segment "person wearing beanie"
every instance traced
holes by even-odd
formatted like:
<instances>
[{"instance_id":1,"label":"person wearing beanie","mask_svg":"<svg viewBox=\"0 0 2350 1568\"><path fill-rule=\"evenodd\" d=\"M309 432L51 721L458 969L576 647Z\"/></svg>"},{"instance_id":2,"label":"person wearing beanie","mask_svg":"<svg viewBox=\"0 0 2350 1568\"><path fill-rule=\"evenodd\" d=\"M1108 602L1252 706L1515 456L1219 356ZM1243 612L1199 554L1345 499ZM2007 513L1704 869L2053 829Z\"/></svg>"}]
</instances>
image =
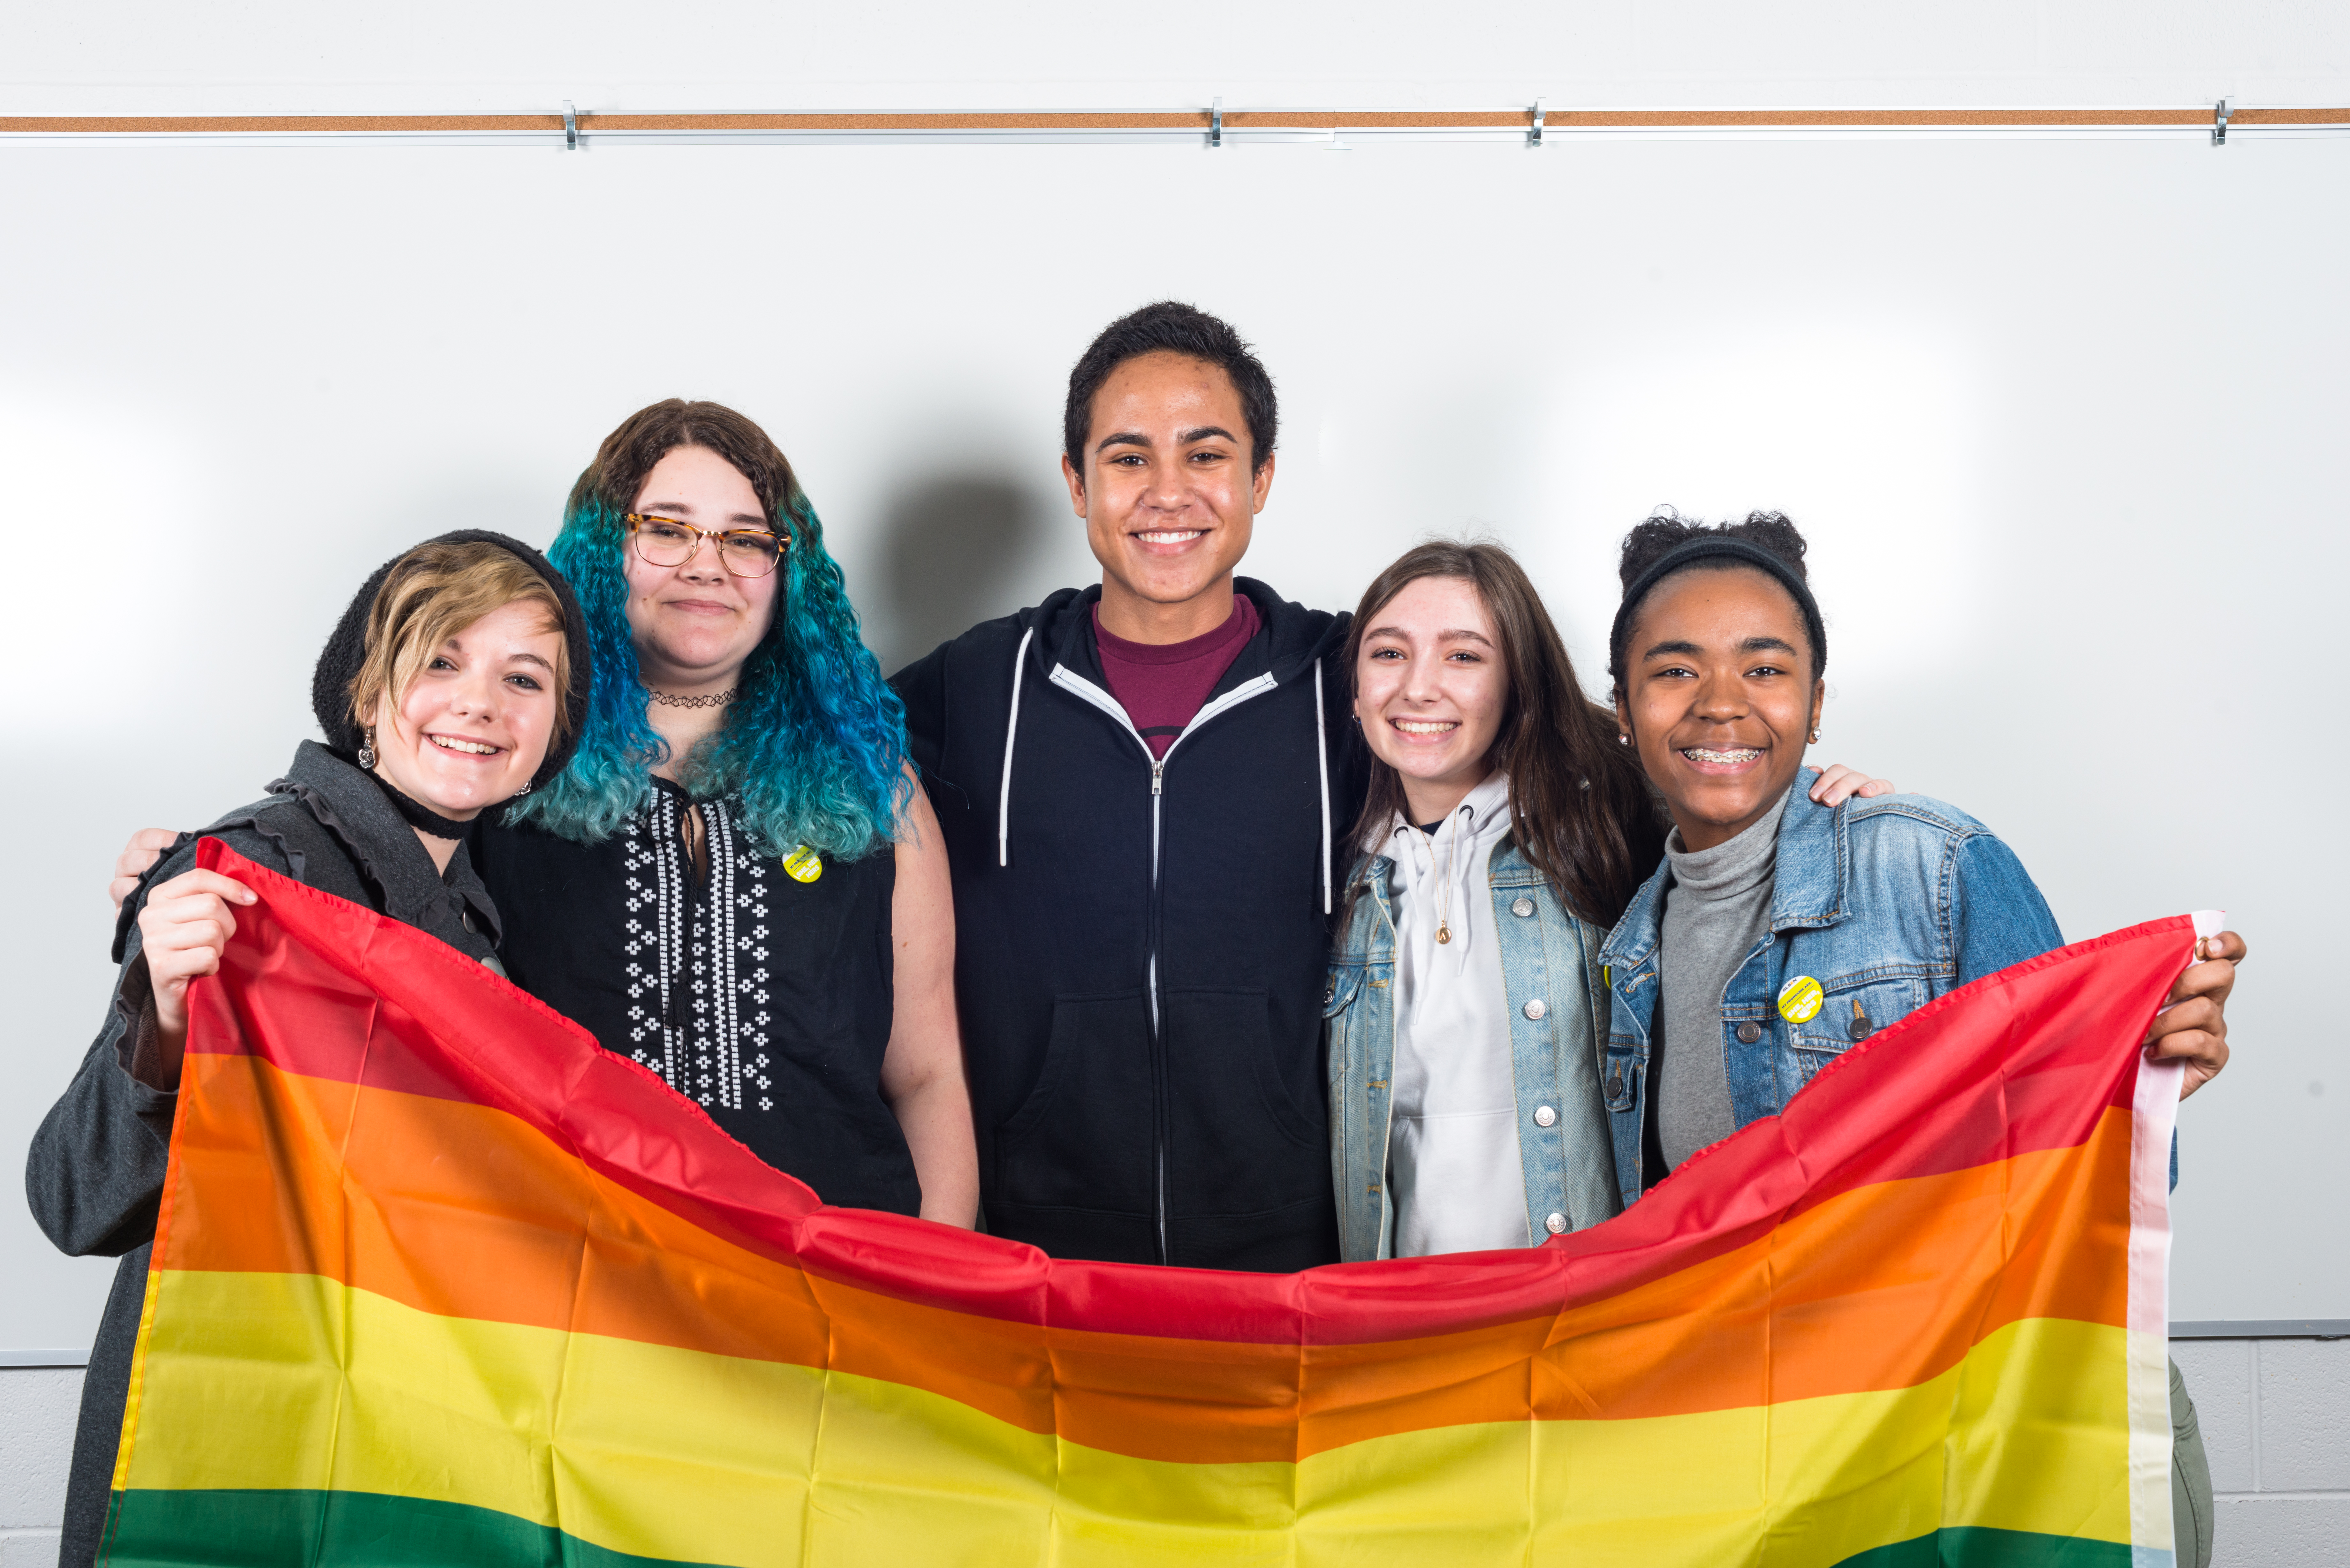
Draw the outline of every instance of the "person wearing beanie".
<instances>
[{"instance_id":1,"label":"person wearing beanie","mask_svg":"<svg viewBox=\"0 0 2350 1568\"><path fill-rule=\"evenodd\" d=\"M182 834L124 898L117 929L118 978L103 1024L74 1079L32 1139L26 1168L27 1199L38 1224L61 1251L121 1259L88 1365L70 1469L59 1562L77 1568L95 1561L101 1541L165 1170L187 1023L186 986L213 971L252 891L230 877L193 867L198 838L213 836L255 863L422 930L496 970L501 916L467 856L473 818L558 774L582 731L590 664L578 606L567 582L536 550L498 534L466 530L426 541L376 571L355 597L317 662L312 697L327 744L306 741L262 799L225 814L200 834Z\"/></svg>"},{"instance_id":2,"label":"person wearing beanie","mask_svg":"<svg viewBox=\"0 0 2350 1568\"><path fill-rule=\"evenodd\" d=\"M638 410L609 433L575 485L549 556L578 593L572 668L595 673L573 716L577 752L508 809L478 819L468 848L503 920L500 957L513 981L686 1096L751 1152L837 1206L878 1209L971 1227L979 1187L954 981L956 923L939 822L909 766L902 705L868 653L819 520L784 455L757 423L722 404L670 399ZM174 835L146 828L124 850L111 891L120 900Z\"/></svg>"}]
</instances>

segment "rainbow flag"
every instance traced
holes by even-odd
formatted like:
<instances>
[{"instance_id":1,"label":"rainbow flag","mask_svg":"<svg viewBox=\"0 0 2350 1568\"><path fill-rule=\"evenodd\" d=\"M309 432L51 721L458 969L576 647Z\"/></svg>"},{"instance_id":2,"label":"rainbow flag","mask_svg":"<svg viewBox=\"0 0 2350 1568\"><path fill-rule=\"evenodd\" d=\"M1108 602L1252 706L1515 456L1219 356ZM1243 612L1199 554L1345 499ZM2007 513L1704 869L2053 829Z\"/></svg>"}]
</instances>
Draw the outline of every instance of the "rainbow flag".
<instances>
[{"instance_id":1,"label":"rainbow flag","mask_svg":"<svg viewBox=\"0 0 2350 1568\"><path fill-rule=\"evenodd\" d=\"M109 1521L108 1560L121 1564L2035 1564L2136 1568L2171 1562L2165 1349L2166 1159L2178 1080L2133 1048L2194 942L2187 919L2160 921L2044 955L1929 1005L1825 1070L1788 1109L1703 1154L1617 1221L1533 1249L1255 1276L1053 1261L1024 1246L889 1215L832 1209L726 1138L687 1101L478 965L417 932L244 863L213 842L202 860L256 888L217 981L200 981Z\"/></svg>"}]
</instances>

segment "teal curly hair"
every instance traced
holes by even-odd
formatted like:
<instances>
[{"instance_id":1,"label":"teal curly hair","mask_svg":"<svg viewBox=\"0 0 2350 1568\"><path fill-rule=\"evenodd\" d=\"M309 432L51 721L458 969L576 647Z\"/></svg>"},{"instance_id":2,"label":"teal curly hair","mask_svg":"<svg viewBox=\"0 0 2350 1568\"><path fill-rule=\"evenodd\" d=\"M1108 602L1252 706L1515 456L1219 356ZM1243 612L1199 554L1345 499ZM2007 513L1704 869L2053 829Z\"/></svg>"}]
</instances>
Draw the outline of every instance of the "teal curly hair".
<instances>
[{"instance_id":1,"label":"teal curly hair","mask_svg":"<svg viewBox=\"0 0 2350 1568\"><path fill-rule=\"evenodd\" d=\"M763 851L780 857L803 845L830 857L854 859L889 843L909 797L903 707L865 645L838 567L824 547L821 524L780 452L751 421L717 404L671 400L640 411L615 431L575 486L548 559L568 577L579 599L592 652L592 689L578 748L563 774L509 808L508 818L589 844L608 837L640 806L669 749L647 720L648 699L626 617L625 517L651 467L668 452L685 445L711 449L742 472L759 493L772 527L788 535L772 624L745 665L722 729L685 758L680 782L695 799L739 794L746 830Z\"/></svg>"}]
</instances>

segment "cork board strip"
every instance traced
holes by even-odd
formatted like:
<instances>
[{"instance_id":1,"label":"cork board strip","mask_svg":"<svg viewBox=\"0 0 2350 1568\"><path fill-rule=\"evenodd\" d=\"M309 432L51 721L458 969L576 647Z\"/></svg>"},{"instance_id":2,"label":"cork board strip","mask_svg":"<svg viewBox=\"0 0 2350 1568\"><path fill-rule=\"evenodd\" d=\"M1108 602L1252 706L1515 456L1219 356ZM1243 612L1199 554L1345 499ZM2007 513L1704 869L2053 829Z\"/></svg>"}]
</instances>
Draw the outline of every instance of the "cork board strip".
<instances>
[{"instance_id":1,"label":"cork board strip","mask_svg":"<svg viewBox=\"0 0 2350 1568\"><path fill-rule=\"evenodd\" d=\"M1546 130L1679 129L2198 128L2212 124L2211 109L1549 109ZM739 132L1207 130L1206 109L1149 112L667 114L581 113L576 118L581 132ZM560 114L498 115L0 117L0 133L89 135L460 133L563 131ZM1460 130L1530 128L1530 110L1231 110L1224 114L1225 130ZM2235 109L2230 127L2350 125L2350 107Z\"/></svg>"}]
</instances>

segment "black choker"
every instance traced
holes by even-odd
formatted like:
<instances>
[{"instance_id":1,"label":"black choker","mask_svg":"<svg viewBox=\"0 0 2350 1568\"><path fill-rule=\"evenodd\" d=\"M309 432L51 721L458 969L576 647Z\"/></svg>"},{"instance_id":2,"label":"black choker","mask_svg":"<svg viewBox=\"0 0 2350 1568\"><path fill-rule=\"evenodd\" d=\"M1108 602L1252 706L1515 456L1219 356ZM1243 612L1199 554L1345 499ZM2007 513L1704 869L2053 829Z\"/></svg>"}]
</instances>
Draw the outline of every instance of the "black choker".
<instances>
[{"instance_id":1,"label":"black choker","mask_svg":"<svg viewBox=\"0 0 2350 1568\"><path fill-rule=\"evenodd\" d=\"M380 775L371 773L368 775L381 791L400 816L413 828L436 837L453 840L466 840L473 833L473 825L442 816L402 793Z\"/></svg>"}]
</instances>

